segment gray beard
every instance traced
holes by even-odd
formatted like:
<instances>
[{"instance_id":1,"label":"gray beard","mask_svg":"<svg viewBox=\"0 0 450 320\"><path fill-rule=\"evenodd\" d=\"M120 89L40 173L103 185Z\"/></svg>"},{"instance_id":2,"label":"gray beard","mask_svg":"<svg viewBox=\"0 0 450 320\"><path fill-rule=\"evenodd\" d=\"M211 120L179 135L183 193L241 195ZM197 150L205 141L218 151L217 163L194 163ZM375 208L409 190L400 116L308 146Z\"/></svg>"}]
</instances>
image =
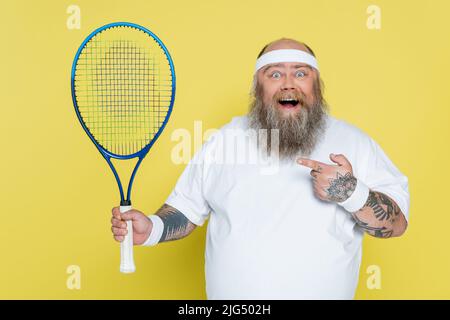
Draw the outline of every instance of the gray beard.
<instances>
[{"instance_id":1,"label":"gray beard","mask_svg":"<svg viewBox=\"0 0 450 320\"><path fill-rule=\"evenodd\" d=\"M321 99L314 99L315 103L309 105L305 103L301 106L299 112L292 116L283 116L281 112L273 102L269 105L265 106L262 100L257 95L250 106L250 110L248 114L249 127L257 132L261 132L260 129L265 129L267 133L267 145L263 140L261 149L261 140L258 144L258 149L262 150L266 156L272 155L271 150L277 147L277 143L272 143L271 134L271 130L278 129L278 156L280 160L286 160L290 161L295 160L298 156L306 157L310 156L325 131L326 125L326 117L328 108L327 104ZM318 103L318 101L323 101L322 103Z\"/></svg>"}]
</instances>

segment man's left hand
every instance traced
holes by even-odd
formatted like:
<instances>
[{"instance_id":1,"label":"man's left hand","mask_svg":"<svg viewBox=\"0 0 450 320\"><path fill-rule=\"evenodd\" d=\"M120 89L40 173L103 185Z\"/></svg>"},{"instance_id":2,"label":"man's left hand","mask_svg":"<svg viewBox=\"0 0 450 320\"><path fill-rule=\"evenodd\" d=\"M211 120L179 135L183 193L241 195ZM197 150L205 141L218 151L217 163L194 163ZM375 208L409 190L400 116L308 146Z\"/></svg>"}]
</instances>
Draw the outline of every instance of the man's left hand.
<instances>
[{"instance_id":1,"label":"man's left hand","mask_svg":"<svg viewBox=\"0 0 450 320\"><path fill-rule=\"evenodd\" d=\"M314 194L321 200L333 202L342 202L348 199L356 188L357 180L353 175L352 165L344 155L340 154L336 155L334 154L330 154L330 160L338 165L331 165L305 158L298 158L296 162L313 170L310 173L313 178L313 182Z\"/></svg>"}]
</instances>

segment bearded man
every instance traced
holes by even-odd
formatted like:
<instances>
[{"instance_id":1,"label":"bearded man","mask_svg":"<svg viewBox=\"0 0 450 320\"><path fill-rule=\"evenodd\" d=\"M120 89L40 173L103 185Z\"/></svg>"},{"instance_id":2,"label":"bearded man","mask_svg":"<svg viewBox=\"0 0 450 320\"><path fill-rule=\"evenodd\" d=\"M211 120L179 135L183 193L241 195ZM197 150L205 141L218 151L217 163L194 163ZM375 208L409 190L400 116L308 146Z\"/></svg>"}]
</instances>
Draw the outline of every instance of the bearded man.
<instances>
[{"instance_id":1,"label":"bearded man","mask_svg":"<svg viewBox=\"0 0 450 320\"><path fill-rule=\"evenodd\" d=\"M253 97L248 115L234 118L207 141L195 155L180 177L174 189L158 212L147 217L136 209L120 215L119 208L113 208L112 227L114 239L122 241L127 232L125 220L133 220L134 244L151 246L162 242L184 238L209 218L205 259L206 290L208 299L353 299L357 285L362 253L362 240L365 233L378 238L400 237L406 230L409 206L408 179L394 165L376 142L361 130L328 114L328 108L322 94L323 87L315 54L306 44L284 37L265 46L257 58L252 93ZM215 161L218 155L250 154L260 159L264 154L270 161L226 162ZM252 130L258 132L268 131L266 143L254 143L228 143L245 141ZM277 171L262 170L273 167L276 162Z\"/></svg>"}]
</instances>

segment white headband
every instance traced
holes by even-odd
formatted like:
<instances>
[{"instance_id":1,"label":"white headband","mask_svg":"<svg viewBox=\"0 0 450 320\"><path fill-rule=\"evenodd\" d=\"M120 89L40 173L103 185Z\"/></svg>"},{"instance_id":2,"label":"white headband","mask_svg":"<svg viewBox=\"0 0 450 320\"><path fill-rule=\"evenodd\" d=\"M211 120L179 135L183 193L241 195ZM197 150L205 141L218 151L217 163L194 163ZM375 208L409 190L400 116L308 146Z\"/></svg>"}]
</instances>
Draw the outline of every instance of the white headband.
<instances>
[{"instance_id":1,"label":"white headband","mask_svg":"<svg viewBox=\"0 0 450 320\"><path fill-rule=\"evenodd\" d=\"M319 70L317 61L314 56L304 51L293 49L282 49L270 51L264 54L259 58L258 58L256 62L255 73L261 68L266 65L274 63L285 62L298 62L307 64L312 67L313 67L317 70Z\"/></svg>"}]
</instances>

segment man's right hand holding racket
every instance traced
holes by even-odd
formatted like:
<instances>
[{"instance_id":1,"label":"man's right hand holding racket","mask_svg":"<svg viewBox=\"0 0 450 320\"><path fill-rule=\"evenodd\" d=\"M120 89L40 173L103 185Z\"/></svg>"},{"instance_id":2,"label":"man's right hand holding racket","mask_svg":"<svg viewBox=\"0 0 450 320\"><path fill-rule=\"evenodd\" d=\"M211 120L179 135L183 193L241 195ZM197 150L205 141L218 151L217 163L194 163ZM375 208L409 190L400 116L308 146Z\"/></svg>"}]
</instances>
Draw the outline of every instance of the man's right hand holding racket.
<instances>
[{"instance_id":1,"label":"man's right hand holding racket","mask_svg":"<svg viewBox=\"0 0 450 320\"><path fill-rule=\"evenodd\" d=\"M147 241L152 233L152 231L157 233L156 237L153 240L151 245L161 242L181 239L190 234L196 227L196 225L189 221L185 215L170 205L164 204L151 218L156 218L155 222L159 222L154 230L154 226L152 220L144 214L136 209L132 209L124 213L120 213L119 207L114 207L112 210L112 217L111 221L112 225L111 229L115 240L119 242L123 241L127 231L126 221L132 221L133 231L133 245L142 245Z\"/></svg>"},{"instance_id":2,"label":"man's right hand holding racket","mask_svg":"<svg viewBox=\"0 0 450 320\"><path fill-rule=\"evenodd\" d=\"M114 239L119 242L123 241L126 234L128 233L126 221L131 220L133 228L133 245L142 245L148 238L152 230L153 225L151 220L145 215L141 212L137 210L133 209L130 210L125 213L121 214L119 207L114 207L112 210L112 217L111 221L112 225L111 229L113 233Z\"/></svg>"}]
</instances>

